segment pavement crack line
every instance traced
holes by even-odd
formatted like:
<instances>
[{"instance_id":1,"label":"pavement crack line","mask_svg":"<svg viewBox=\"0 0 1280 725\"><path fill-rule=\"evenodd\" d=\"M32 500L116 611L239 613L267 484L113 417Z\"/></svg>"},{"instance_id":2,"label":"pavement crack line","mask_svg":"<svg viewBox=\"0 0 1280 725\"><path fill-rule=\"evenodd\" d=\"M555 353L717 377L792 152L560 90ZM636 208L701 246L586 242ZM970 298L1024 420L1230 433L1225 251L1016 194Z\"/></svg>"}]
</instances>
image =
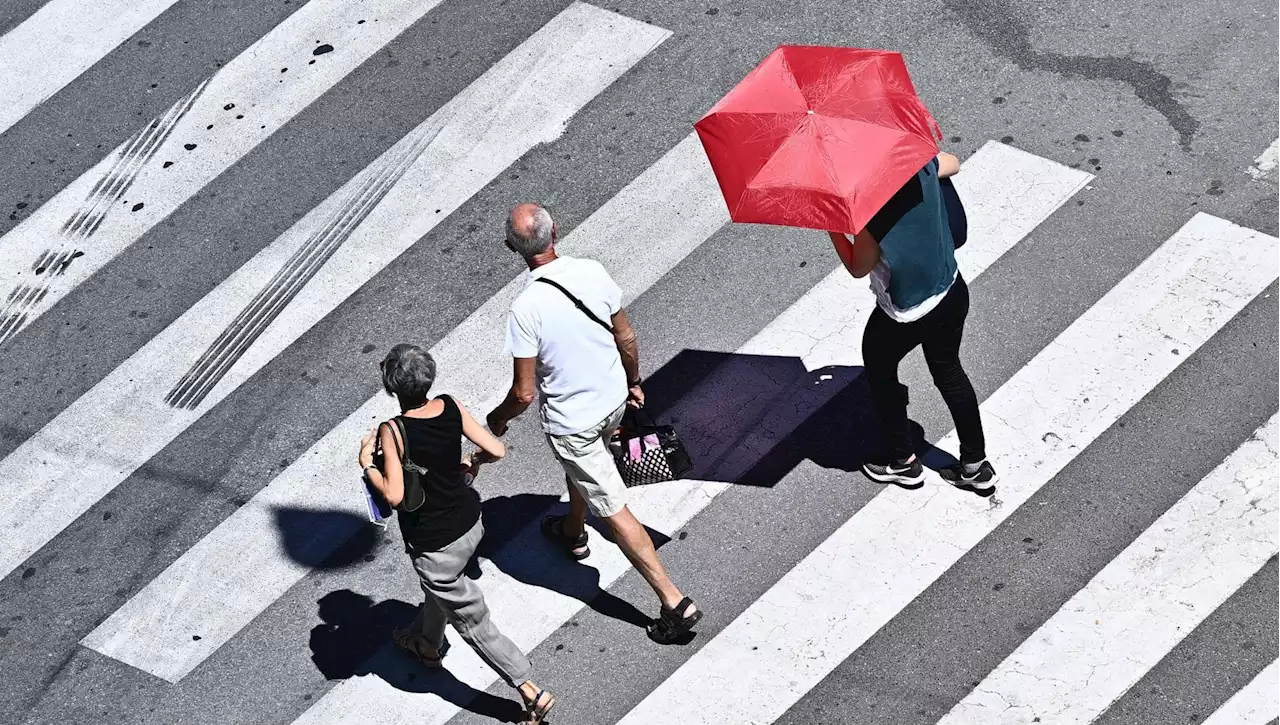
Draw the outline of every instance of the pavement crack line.
<instances>
[{"instance_id":1,"label":"pavement crack line","mask_svg":"<svg viewBox=\"0 0 1280 725\"><path fill-rule=\"evenodd\" d=\"M1066 78L1083 78L1089 80L1110 80L1128 85L1141 102L1162 115L1178 135L1180 147L1187 153L1201 124L1173 94L1174 85L1170 77L1160 72L1152 63L1127 57L1071 55L1035 50L1031 45L1029 28L1005 0L944 0L944 4L974 36L988 43L995 52L1011 61L1022 70L1047 71Z\"/></svg>"}]
</instances>

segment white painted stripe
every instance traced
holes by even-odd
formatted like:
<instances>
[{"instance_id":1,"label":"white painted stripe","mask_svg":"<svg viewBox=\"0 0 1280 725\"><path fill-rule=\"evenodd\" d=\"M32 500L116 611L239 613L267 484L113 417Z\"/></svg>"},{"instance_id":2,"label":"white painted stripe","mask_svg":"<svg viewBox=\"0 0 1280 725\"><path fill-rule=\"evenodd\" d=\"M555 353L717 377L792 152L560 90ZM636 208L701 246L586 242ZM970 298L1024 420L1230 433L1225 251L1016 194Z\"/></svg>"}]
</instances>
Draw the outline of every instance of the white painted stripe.
<instances>
[{"instance_id":1,"label":"white painted stripe","mask_svg":"<svg viewBox=\"0 0 1280 725\"><path fill-rule=\"evenodd\" d=\"M969 214L972 241L960 252L974 277L1074 194L1091 177L1003 145L990 143L964 164L968 185L961 188ZM502 572L516 565L535 581L572 576L553 567L566 565L543 545L535 523L526 528L496 556L513 560L496 567L482 559L483 576L479 580L496 622L514 624L503 629L524 651L530 651L582 608L582 602L542 588L523 585ZM380 722L440 725L457 713L458 707L437 697L409 692L372 675L349 679L338 685L296 722L311 725L346 723L376 709ZM678 481L632 489L631 509L650 528L672 535L730 485L720 481ZM787 349L795 324L808 324L828 313L826 290L841 278L833 274L747 343L743 350L801 353ZM651 194L674 200L663 206L695 200L724 220L717 184L708 169L695 186L681 184L672 190L659 173L651 182ZM448 667L452 676L477 689L487 689L496 679L493 672L465 646L450 651ZM621 553L604 539L596 537L592 557L582 563L598 569L598 587L607 587L631 568ZM454 353L457 364L441 365L441 370L470 373L466 385L449 387L465 399L466 391L497 391L485 382L490 366L471 367L462 353ZM326 444L330 450L346 451L350 441L389 409L370 409ZM727 366L715 371L705 385L721 391L752 384L739 368ZM482 314L488 350L501 350L501 321L496 307L492 314ZM610 267L630 269L632 248L605 246L591 256L610 254ZM864 289L865 298L854 296L862 310L861 319L839 320L860 326L870 313L871 293ZM351 463L341 454L324 454L333 458L326 471L340 471ZM1010 189L1028 189L1019 206L1007 203ZM509 363L504 357L493 370L505 381ZM317 469L306 480L317 481L337 478ZM764 416L768 411L762 409L736 410L735 414ZM675 412L689 419L700 412L687 406ZM369 672L393 672L398 668L373 665ZM700 166L706 166L701 151L691 150ZM478 331L449 337L463 342ZM376 659L393 657L391 650L383 650ZM608 225L625 230L625 223ZM684 144L697 144L692 135ZM622 238L608 233L606 239Z\"/></svg>"},{"instance_id":2,"label":"white painted stripe","mask_svg":"<svg viewBox=\"0 0 1280 725\"><path fill-rule=\"evenodd\" d=\"M0 107L0 134L10 128L38 105L57 92L174 4L178 0L51 0L19 25L0 37L0 95L5 101Z\"/></svg>"},{"instance_id":3,"label":"white painted stripe","mask_svg":"<svg viewBox=\"0 0 1280 725\"><path fill-rule=\"evenodd\" d=\"M166 113L66 187L0 240L0 342L36 319L61 298L138 239L435 6L442 0L311 0L244 51ZM63 231L64 227L87 212L99 222ZM334 51L314 56L318 39L332 46ZM44 261L59 256L65 264ZM210 238L210 245L226 241Z\"/></svg>"},{"instance_id":4,"label":"white painted stripe","mask_svg":"<svg viewBox=\"0 0 1280 725\"><path fill-rule=\"evenodd\" d=\"M1258 157L1248 171L1254 179L1275 178L1278 165L1280 165L1280 138L1278 138Z\"/></svg>"},{"instance_id":5,"label":"white painted stripe","mask_svg":"<svg viewBox=\"0 0 1280 725\"><path fill-rule=\"evenodd\" d=\"M939 725L1018 725L1034 721L1063 724L1092 722L1280 550L1280 535L1277 531L1277 416L1270 420L1127 547L939 721Z\"/></svg>"},{"instance_id":6,"label":"white painted stripe","mask_svg":"<svg viewBox=\"0 0 1280 725\"><path fill-rule=\"evenodd\" d=\"M377 269L386 264L535 143L553 140L573 113L663 41L670 32L590 5L575 4L561 13L477 83L465 104L443 111L450 145L424 155L415 168L423 173L401 183L389 196L385 213L373 216L318 279L321 291L295 302L264 336L278 351L289 341L279 341L303 319L312 325ZM152 582L83 640L86 646L170 681L180 680L307 572L284 548L273 522L275 508L304 502L325 509L359 511L347 476L349 443L361 437L376 415L392 415L387 395L373 397ZM604 261L622 261L614 247L629 223L675 215L660 242L631 253L626 283L633 293L650 285L724 222L706 208L654 193L650 180L639 195L633 190L587 222L573 236ZM503 361L501 318L523 280L517 277L432 349L442 372L438 385L443 393L460 387L451 374L456 369L475 376L485 394L509 371L509 360ZM688 142L645 178L700 179ZM338 546L343 532L314 532L317 551ZM476 388L462 384L461 400L477 400ZM242 364L257 366L268 354L253 352Z\"/></svg>"},{"instance_id":7,"label":"white painted stripe","mask_svg":"<svg viewBox=\"0 0 1280 725\"><path fill-rule=\"evenodd\" d=\"M7 574L158 452L220 400L311 327L533 146L558 138L569 118L665 38L667 32L587 5L576 4L569 7L351 181L267 247L0 463L0 474L13 505L0 509L0 528L7 546L0 552L0 576ZM195 409L180 409L165 404L164 395L214 340L309 238L353 201L352 193L424 144L428 144L382 200ZM63 492L57 498L46 495L51 486Z\"/></svg>"},{"instance_id":8,"label":"white painted stripe","mask_svg":"<svg viewBox=\"0 0 1280 725\"><path fill-rule=\"evenodd\" d=\"M890 486L874 498L625 717L622 723L769 723L777 718L986 536L1276 278L1277 239L1200 213L1000 388L982 406L989 455L1002 472L1001 500L981 501L934 478L928 491L909 491ZM938 446L953 450L958 443L953 431Z\"/></svg>"},{"instance_id":9,"label":"white painted stripe","mask_svg":"<svg viewBox=\"0 0 1280 725\"><path fill-rule=\"evenodd\" d=\"M1202 725L1262 725L1274 721L1280 714L1277 693L1280 689L1280 670L1276 660L1265 668L1248 684L1203 722Z\"/></svg>"}]
</instances>

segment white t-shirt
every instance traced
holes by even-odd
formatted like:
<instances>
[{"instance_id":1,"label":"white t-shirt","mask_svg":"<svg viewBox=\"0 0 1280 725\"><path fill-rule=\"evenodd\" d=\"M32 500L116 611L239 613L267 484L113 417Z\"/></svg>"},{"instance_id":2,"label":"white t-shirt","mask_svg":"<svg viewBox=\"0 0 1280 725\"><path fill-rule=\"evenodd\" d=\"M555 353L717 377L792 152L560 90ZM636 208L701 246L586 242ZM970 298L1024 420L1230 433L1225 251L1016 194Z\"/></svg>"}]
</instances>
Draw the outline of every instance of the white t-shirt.
<instances>
[{"instance_id":1,"label":"white t-shirt","mask_svg":"<svg viewBox=\"0 0 1280 725\"><path fill-rule=\"evenodd\" d=\"M610 324L610 317L621 309L622 292L603 266L596 261L563 256L528 273L526 287L512 303L507 332L507 349L516 358L537 357L537 377L541 398L540 412L544 430L551 435L567 435L580 432L597 425L624 403L627 397L626 374L612 334L582 312L559 289L535 280L544 277L559 283L603 321Z\"/></svg>"}]
</instances>

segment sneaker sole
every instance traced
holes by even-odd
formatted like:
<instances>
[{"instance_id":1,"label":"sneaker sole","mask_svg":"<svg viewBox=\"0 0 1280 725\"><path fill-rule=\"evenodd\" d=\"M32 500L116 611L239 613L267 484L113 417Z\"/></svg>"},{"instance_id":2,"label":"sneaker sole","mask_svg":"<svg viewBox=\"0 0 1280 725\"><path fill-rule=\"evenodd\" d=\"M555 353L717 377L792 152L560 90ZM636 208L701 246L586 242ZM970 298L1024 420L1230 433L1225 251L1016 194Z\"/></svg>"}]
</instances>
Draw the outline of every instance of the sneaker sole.
<instances>
[{"instance_id":1,"label":"sneaker sole","mask_svg":"<svg viewBox=\"0 0 1280 725\"><path fill-rule=\"evenodd\" d=\"M911 477L895 474L891 474L885 475L877 474L864 467L861 469L865 476L878 483L888 483L908 485L915 485L924 483L924 476L915 477Z\"/></svg>"},{"instance_id":2,"label":"sneaker sole","mask_svg":"<svg viewBox=\"0 0 1280 725\"><path fill-rule=\"evenodd\" d=\"M950 483L957 488L967 488L982 491L989 490L995 488L996 484L999 480L999 476L997 475L986 481L968 480L961 478Z\"/></svg>"}]
</instances>

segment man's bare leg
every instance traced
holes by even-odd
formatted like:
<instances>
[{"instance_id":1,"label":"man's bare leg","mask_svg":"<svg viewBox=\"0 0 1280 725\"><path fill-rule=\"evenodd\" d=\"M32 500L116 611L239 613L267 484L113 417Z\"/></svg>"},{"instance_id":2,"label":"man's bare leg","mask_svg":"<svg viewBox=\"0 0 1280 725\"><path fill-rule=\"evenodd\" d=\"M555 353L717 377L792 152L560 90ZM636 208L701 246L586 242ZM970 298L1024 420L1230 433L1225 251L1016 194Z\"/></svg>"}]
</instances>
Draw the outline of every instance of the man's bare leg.
<instances>
[{"instance_id":1,"label":"man's bare leg","mask_svg":"<svg viewBox=\"0 0 1280 725\"><path fill-rule=\"evenodd\" d=\"M585 529L585 523L588 510L586 500L567 475L565 480L569 495L569 511L561 526L561 531L566 537L575 538L581 535Z\"/></svg>"},{"instance_id":2,"label":"man's bare leg","mask_svg":"<svg viewBox=\"0 0 1280 725\"><path fill-rule=\"evenodd\" d=\"M614 533L615 542L633 565L655 592L663 605L669 609L673 609L683 600L683 595L671 580L657 553L649 534L627 506L616 514L604 518ZM698 610L692 604L684 614L688 617Z\"/></svg>"}]
</instances>

